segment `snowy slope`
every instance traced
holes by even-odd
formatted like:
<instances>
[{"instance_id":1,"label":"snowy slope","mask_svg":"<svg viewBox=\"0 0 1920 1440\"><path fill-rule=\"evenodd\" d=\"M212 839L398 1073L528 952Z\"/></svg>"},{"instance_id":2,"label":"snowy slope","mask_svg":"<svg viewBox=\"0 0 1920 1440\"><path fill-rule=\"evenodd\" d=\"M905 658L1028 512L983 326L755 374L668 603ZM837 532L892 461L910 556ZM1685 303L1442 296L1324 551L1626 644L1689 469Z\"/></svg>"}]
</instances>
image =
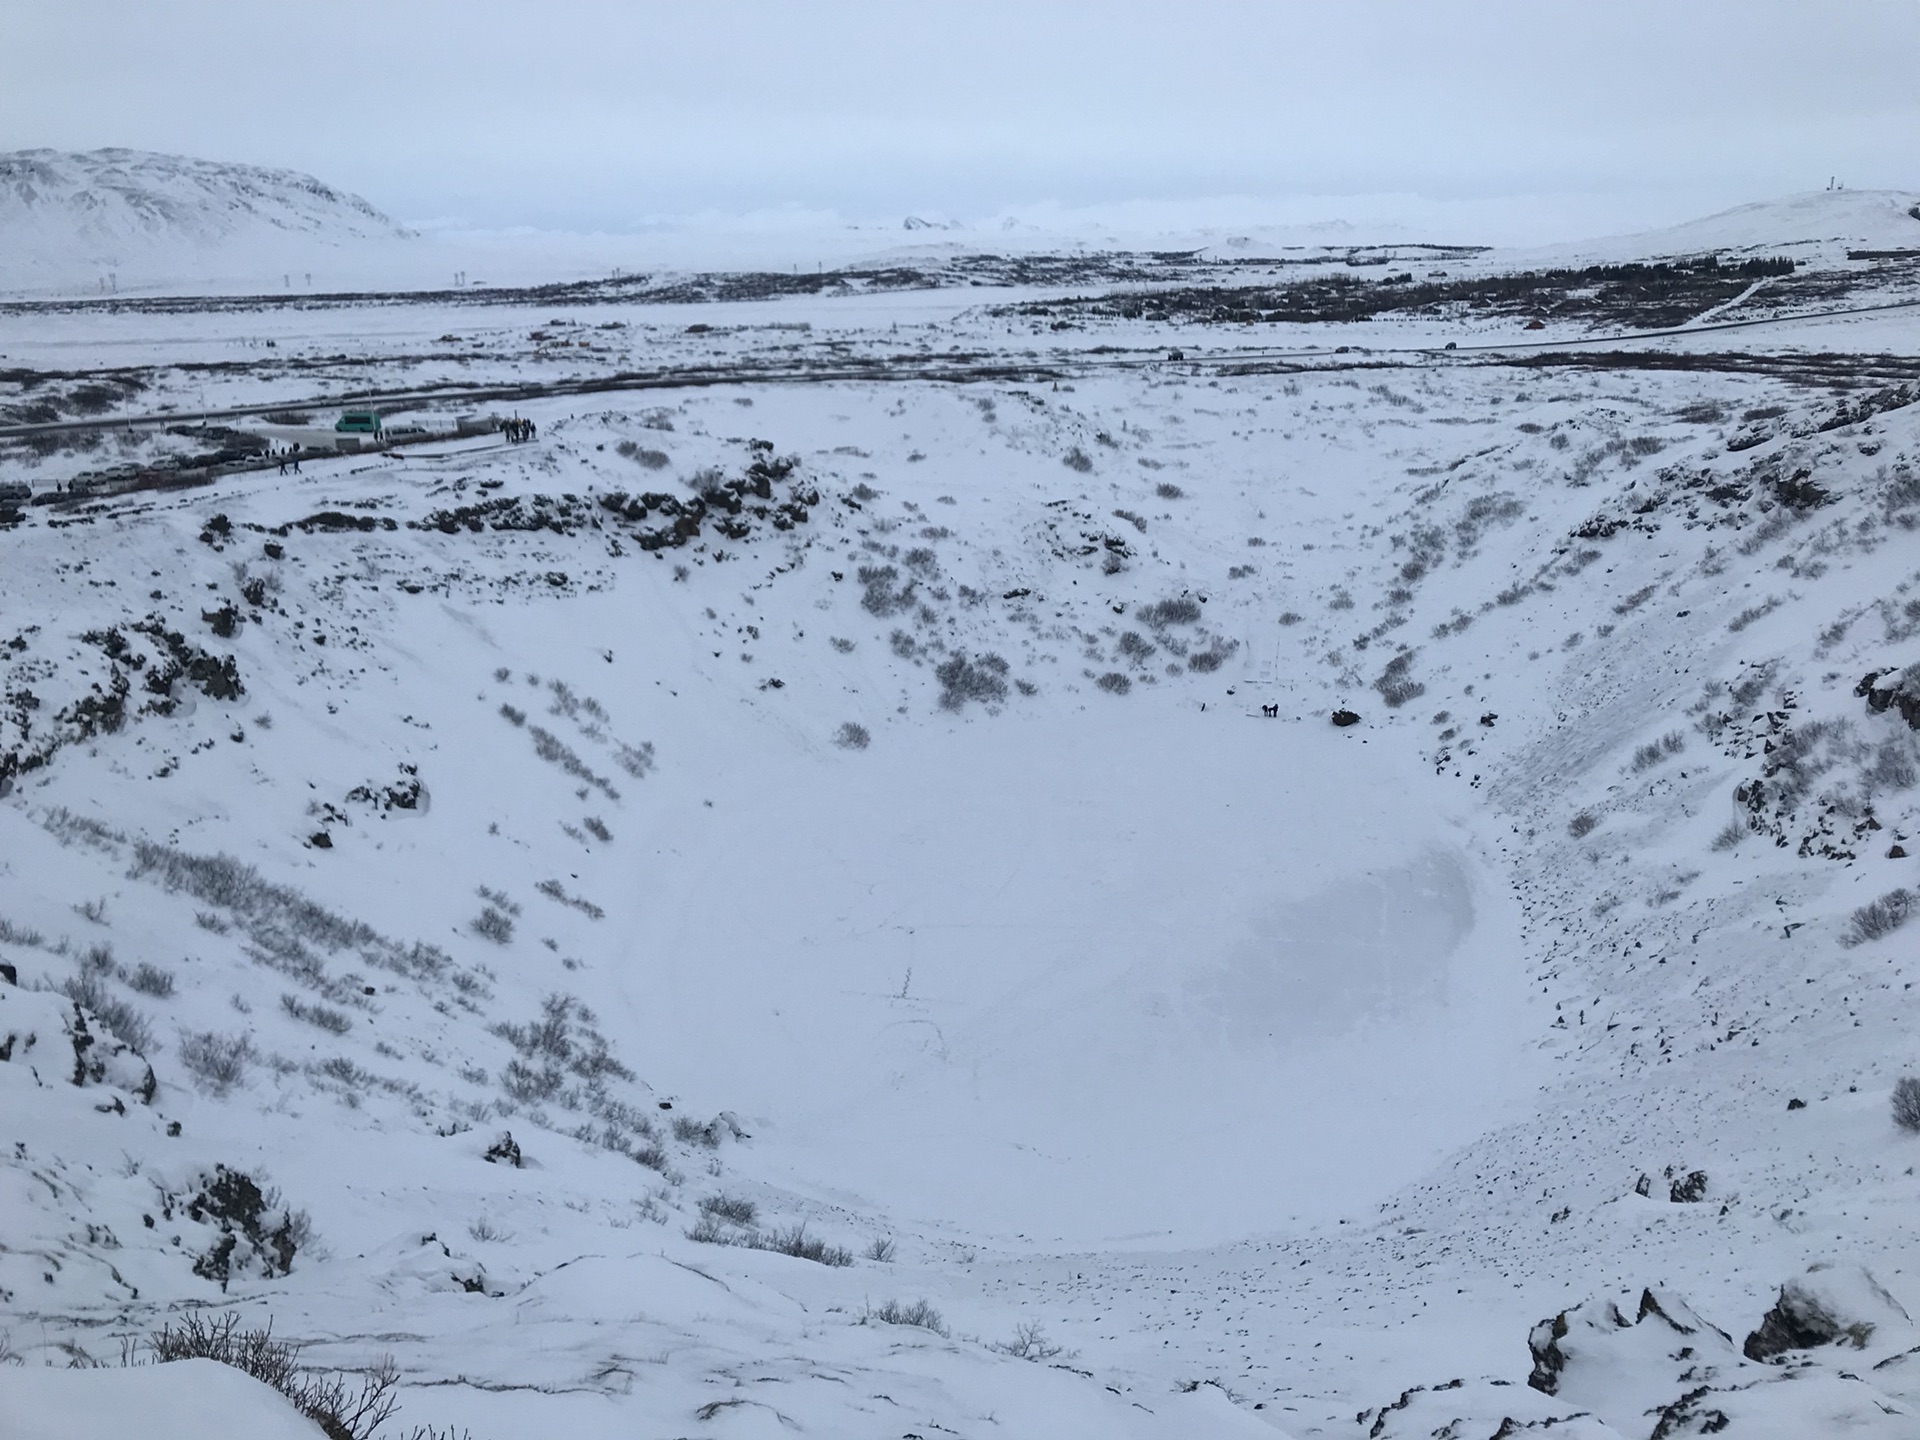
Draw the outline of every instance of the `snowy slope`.
<instances>
[{"instance_id":1,"label":"snowy slope","mask_svg":"<svg viewBox=\"0 0 1920 1440\"><path fill-rule=\"evenodd\" d=\"M432 302L365 313L72 317L8 339L16 361L143 358L150 401L180 393L165 356L231 357L268 332L295 358L356 348L364 385L455 336L446 371L524 382L694 354L743 367L780 355L974 353L1055 368L1060 380L740 382L519 402L540 438L335 459L106 501L35 506L0 536L0 752L17 756L0 819L2 1134L0 1324L28 1361L114 1355L180 1304L232 1305L340 1367L398 1358L408 1421L465 1424L476 1434L1233 1435L1493 1435L1508 1418L1559 1435L1916 1433L1913 1140L1888 1120L1888 1091L1914 1065L1911 929L1867 937L1859 917L1914 878L1920 733L1855 690L1864 673L1920 662L1920 406L1884 369L1914 338L1899 313L1632 357L1283 356L1223 331L1116 322L1090 334L1127 362L968 300L916 296L478 316ZM1741 1354L1786 1281L1831 1298L1841 1343ZM233 366L212 384L238 403L289 379ZM755 1247L801 1226L849 1264ZM218 1166L278 1191L235 1210ZM700 493L707 513L684 546L673 528Z\"/></svg>"},{"instance_id":2,"label":"snowy slope","mask_svg":"<svg viewBox=\"0 0 1920 1440\"><path fill-rule=\"evenodd\" d=\"M118 148L75 153L41 149L0 153L0 289L96 288L105 281L125 291L188 277L213 282L250 275L261 286L287 268L340 270L342 263L379 263L414 237L363 199L298 172Z\"/></svg>"},{"instance_id":3,"label":"snowy slope","mask_svg":"<svg viewBox=\"0 0 1920 1440\"><path fill-rule=\"evenodd\" d=\"M1807 192L1749 204L1665 228L1549 248L1548 253L1619 259L1657 259L1726 251L1731 256L1788 254L1802 264L1843 262L1848 250L1912 250L1920 247L1920 192L1835 189Z\"/></svg>"}]
</instances>

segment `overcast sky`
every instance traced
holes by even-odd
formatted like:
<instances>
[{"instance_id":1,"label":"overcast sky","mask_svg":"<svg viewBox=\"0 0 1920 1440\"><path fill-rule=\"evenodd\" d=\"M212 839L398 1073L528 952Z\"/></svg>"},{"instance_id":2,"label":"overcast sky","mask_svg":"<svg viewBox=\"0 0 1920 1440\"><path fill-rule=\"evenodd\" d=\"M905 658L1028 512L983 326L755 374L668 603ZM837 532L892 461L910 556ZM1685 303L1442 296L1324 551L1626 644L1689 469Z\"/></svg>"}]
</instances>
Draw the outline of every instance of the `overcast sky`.
<instances>
[{"instance_id":1,"label":"overcast sky","mask_svg":"<svg viewBox=\"0 0 1920 1440\"><path fill-rule=\"evenodd\" d=\"M360 193L403 220L615 230L699 212L730 215L794 207L862 219L927 214L976 219L1036 207L1098 208L1136 201L1222 206L1222 196L1306 218L1401 201L1472 224L1628 229L1842 180L1853 187L1920 188L1920 5L1911 0L1413 3L1409 0L1048 3L1044 0L791 0L541 0L327 0L0 0L0 149L121 145L304 169Z\"/></svg>"}]
</instances>

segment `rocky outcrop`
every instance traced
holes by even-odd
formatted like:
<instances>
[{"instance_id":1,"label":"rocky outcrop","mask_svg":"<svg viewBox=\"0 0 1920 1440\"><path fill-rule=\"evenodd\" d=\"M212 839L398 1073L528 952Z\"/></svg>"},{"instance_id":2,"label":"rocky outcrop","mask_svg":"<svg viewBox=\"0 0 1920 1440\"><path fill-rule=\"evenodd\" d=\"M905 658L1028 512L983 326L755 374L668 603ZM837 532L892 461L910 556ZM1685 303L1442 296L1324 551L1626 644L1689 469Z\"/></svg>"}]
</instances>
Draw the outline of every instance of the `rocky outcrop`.
<instances>
[{"instance_id":1,"label":"rocky outcrop","mask_svg":"<svg viewBox=\"0 0 1920 1440\"><path fill-rule=\"evenodd\" d=\"M1743 1352L1750 1361L1772 1361L1791 1352L1839 1343L1863 1350L1880 1330L1906 1330L1911 1324L1907 1311L1862 1267L1815 1264L1805 1274L1783 1283L1776 1303L1744 1343Z\"/></svg>"},{"instance_id":2,"label":"rocky outcrop","mask_svg":"<svg viewBox=\"0 0 1920 1440\"><path fill-rule=\"evenodd\" d=\"M1820 1265L1782 1286L1780 1299L1742 1349L1677 1295L1654 1287L1644 1290L1631 1320L1612 1298L1589 1300L1536 1325L1528 1339L1534 1363L1528 1386L1551 1401L1556 1424L1569 1425L1580 1416L1599 1429L1545 1432L1629 1436L1641 1440L1723 1434L1729 1438L1843 1434L1884 1438L1920 1436L1920 1415L1911 1407L1909 1361L1920 1356L1907 1314L1874 1278L1861 1268ZM1529 1434L1542 1427L1538 1414L1515 1409L1502 1429L1484 1429L1486 1410L1442 1399L1443 1386L1409 1393L1379 1411L1378 1437L1417 1432L1396 1427L1399 1413L1419 1411L1422 1435ZM1798 1352L1794 1364L1779 1363L1788 1352Z\"/></svg>"},{"instance_id":3,"label":"rocky outcrop","mask_svg":"<svg viewBox=\"0 0 1920 1440\"><path fill-rule=\"evenodd\" d=\"M1855 686L1855 697L1865 698L1870 713L1879 714L1893 708L1910 727L1920 731L1920 665L1872 670Z\"/></svg>"}]
</instances>

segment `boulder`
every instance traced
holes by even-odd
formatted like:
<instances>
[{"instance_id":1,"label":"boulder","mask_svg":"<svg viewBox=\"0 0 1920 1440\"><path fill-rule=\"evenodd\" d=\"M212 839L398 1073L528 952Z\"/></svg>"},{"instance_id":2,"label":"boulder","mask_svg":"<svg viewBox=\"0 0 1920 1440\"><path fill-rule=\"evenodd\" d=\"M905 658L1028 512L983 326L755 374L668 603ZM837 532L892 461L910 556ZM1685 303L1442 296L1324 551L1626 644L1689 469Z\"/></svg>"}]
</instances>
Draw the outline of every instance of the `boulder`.
<instances>
[{"instance_id":1,"label":"boulder","mask_svg":"<svg viewBox=\"0 0 1920 1440\"><path fill-rule=\"evenodd\" d=\"M1920 729L1920 665L1879 669L1870 672L1855 686L1854 695L1865 699L1869 712L1879 714L1893 708L1912 729Z\"/></svg>"},{"instance_id":2,"label":"boulder","mask_svg":"<svg viewBox=\"0 0 1920 1440\"><path fill-rule=\"evenodd\" d=\"M1745 1341L1742 1352L1753 1361L1771 1361L1790 1352L1841 1343L1863 1350L1880 1332L1904 1333L1913 1323L1903 1308L1865 1268L1817 1263L1803 1275L1784 1282L1774 1305Z\"/></svg>"}]
</instances>

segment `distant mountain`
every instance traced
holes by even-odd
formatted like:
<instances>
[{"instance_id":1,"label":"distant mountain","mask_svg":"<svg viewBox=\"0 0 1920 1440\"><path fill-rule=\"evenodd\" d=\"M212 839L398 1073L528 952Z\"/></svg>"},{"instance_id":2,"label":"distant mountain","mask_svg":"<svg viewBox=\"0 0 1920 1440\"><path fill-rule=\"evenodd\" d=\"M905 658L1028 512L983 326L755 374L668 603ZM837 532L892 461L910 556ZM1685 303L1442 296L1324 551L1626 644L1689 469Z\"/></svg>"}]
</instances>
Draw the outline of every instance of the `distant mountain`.
<instances>
[{"instance_id":1,"label":"distant mountain","mask_svg":"<svg viewBox=\"0 0 1920 1440\"><path fill-rule=\"evenodd\" d=\"M352 252L384 252L415 237L363 198L300 172L116 148L77 153L40 149L0 153L0 289L66 288L106 284L109 274L124 288L207 278L259 275L279 267L309 268Z\"/></svg>"}]
</instances>

